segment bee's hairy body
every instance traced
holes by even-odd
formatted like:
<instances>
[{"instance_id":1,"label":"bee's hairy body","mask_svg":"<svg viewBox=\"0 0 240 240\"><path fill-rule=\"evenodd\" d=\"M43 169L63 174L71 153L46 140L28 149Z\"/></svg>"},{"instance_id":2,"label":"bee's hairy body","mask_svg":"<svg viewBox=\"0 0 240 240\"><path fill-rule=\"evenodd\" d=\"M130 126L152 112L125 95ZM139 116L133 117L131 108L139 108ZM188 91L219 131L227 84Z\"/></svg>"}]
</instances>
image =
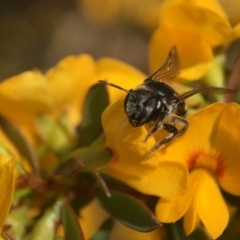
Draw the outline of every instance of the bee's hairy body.
<instances>
[{"instance_id":1,"label":"bee's hairy body","mask_svg":"<svg viewBox=\"0 0 240 240\"><path fill-rule=\"evenodd\" d=\"M233 92L233 90L231 89L209 86L198 89L191 90L182 94L179 94L169 85L165 81L175 78L180 73L180 66L179 59L176 47L173 47L170 51L168 57L162 66L153 74L143 81L144 82L134 90L133 89L127 90L106 81L100 81L100 82L114 87L127 92L127 95L124 102L124 108L130 124L134 127L138 127L151 122L155 122L153 126L150 130L145 138L145 141L157 132L163 129L169 133L169 135L160 141L146 154L145 158L147 158L153 153L184 133L187 129L189 124L185 118L187 113L187 108L185 102L186 99L200 92L212 92L222 93Z\"/></svg>"}]
</instances>

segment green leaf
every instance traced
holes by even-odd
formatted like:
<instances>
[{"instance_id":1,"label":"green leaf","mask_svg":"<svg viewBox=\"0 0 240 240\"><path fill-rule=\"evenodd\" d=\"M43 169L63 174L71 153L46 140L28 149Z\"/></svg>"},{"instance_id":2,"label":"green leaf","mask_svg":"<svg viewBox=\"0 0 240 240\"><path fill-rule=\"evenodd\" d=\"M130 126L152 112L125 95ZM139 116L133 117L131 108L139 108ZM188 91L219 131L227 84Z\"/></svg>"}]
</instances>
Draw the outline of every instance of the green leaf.
<instances>
[{"instance_id":1,"label":"green leaf","mask_svg":"<svg viewBox=\"0 0 240 240\"><path fill-rule=\"evenodd\" d=\"M83 233L76 215L72 208L67 204L64 204L62 210L62 221L63 223L65 240L83 240L85 239Z\"/></svg>"},{"instance_id":2,"label":"green leaf","mask_svg":"<svg viewBox=\"0 0 240 240\"><path fill-rule=\"evenodd\" d=\"M3 131L21 154L27 159L35 174L39 175L39 171L40 172L38 160L35 154L33 149L27 141L19 129L14 124L0 116L0 124L1 128Z\"/></svg>"},{"instance_id":3,"label":"green leaf","mask_svg":"<svg viewBox=\"0 0 240 240\"><path fill-rule=\"evenodd\" d=\"M72 152L64 158L66 159L70 159L75 158L81 160L84 166L81 170L85 172L91 172L107 164L112 158L112 152L107 148L103 146L97 146L93 145L95 146L91 146L78 149Z\"/></svg>"},{"instance_id":4,"label":"green leaf","mask_svg":"<svg viewBox=\"0 0 240 240\"><path fill-rule=\"evenodd\" d=\"M115 218L123 224L128 227L141 232L148 232L153 230L161 226L161 224L156 218L154 214L144 205L141 202L129 195L115 191L111 191L111 197L106 197L106 195L101 192L97 194L97 198L100 203L105 210L114 218Z\"/></svg>"},{"instance_id":5,"label":"green leaf","mask_svg":"<svg viewBox=\"0 0 240 240\"><path fill-rule=\"evenodd\" d=\"M104 146L106 142L106 137L104 133L102 133L99 137L94 140L91 144L92 148L94 146Z\"/></svg>"},{"instance_id":6,"label":"green leaf","mask_svg":"<svg viewBox=\"0 0 240 240\"><path fill-rule=\"evenodd\" d=\"M24 238L23 237L25 233L26 227L30 224L31 220L30 218L26 217L28 215L29 207L26 205L21 206L21 207L14 209L9 213L6 223L7 224L11 225L11 227L15 237L14 239L16 240L20 240Z\"/></svg>"},{"instance_id":7,"label":"green leaf","mask_svg":"<svg viewBox=\"0 0 240 240\"><path fill-rule=\"evenodd\" d=\"M62 204L62 200L58 200L52 207L50 207L46 210L45 211L43 215L37 222L32 230L32 232L23 240L54 240L55 236L55 231L56 221L57 223L60 219L60 212Z\"/></svg>"},{"instance_id":8,"label":"green leaf","mask_svg":"<svg viewBox=\"0 0 240 240\"><path fill-rule=\"evenodd\" d=\"M69 134L59 123L59 122L52 120L50 117L46 116L42 116L37 119L38 120L38 124L42 134L44 137L46 144L50 150L54 151L60 154L67 152L70 146L71 140Z\"/></svg>"},{"instance_id":9,"label":"green leaf","mask_svg":"<svg viewBox=\"0 0 240 240\"><path fill-rule=\"evenodd\" d=\"M60 175L60 176L73 174L74 173L80 171L84 166L83 162L79 158L75 157L73 157L65 161L59 166L54 170L53 174L56 175Z\"/></svg>"},{"instance_id":10,"label":"green leaf","mask_svg":"<svg viewBox=\"0 0 240 240\"><path fill-rule=\"evenodd\" d=\"M83 109L83 117L82 122L79 128L80 135L80 139L78 145L79 146L86 146L90 144L101 134L102 130L101 117L102 113L109 103L109 98L107 92L106 86L102 84L95 84L95 85L91 87L86 97L85 102Z\"/></svg>"}]
</instances>

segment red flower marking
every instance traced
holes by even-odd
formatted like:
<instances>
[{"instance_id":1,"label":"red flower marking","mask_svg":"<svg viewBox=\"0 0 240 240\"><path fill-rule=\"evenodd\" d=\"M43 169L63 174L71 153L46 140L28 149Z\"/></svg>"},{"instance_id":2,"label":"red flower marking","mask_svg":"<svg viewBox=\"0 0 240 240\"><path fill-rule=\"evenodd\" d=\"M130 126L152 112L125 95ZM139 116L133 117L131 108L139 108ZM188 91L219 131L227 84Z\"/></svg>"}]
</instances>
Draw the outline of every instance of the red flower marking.
<instances>
[{"instance_id":1,"label":"red flower marking","mask_svg":"<svg viewBox=\"0 0 240 240\"><path fill-rule=\"evenodd\" d=\"M219 153L207 153L202 150L198 150L198 151L191 153L188 162L187 160L189 170L193 169L193 168L198 166L198 159L200 156L205 157L214 161L215 161L215 169L212 169L219 178L224 176L224 171L225 173L226 166L222 157Z\"/></svg>"},{"instance_id":2,"label":"red flower marking","mask_svg":"<svg viewBox=\"0 0 240 240\"><path fill-rule=\"evenodd\" d=\"M190 170L195 167L195 166L197 162L197 158L198 160L199 156L204 154L205 153L201 150L198 150L198 151L191 153L188 161L186 162L188 162L188 166L189 170Z\"/></svg>"},{"instance_id":3,"label":"red flower marking","mask_svg":"<svg viewBox=\"0 0 240 240\"><path fill-rule=\"evenodd\" d=\"M224 159L220 156L222 155L216 154L218 156L215 156L216 164L216 169L215 171L217 175L219 178L224 176L225 168L226 170L226 165L224 163Z\"/></svg>"}]
</instances>

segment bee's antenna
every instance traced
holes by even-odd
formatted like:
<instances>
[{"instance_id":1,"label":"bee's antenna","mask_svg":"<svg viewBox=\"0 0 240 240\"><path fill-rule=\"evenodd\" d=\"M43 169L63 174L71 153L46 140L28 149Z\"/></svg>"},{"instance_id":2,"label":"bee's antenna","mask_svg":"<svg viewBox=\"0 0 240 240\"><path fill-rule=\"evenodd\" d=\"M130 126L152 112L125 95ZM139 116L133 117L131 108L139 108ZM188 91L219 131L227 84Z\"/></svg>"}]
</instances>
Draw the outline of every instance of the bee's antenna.
<instances>
[{"instance_id":1,"label":"bee's antenna","mask_svg":"<svg viewBox=\"0 0 240 240\"><path fill-rule=\"evenodd\" d=\"M126 92L127 93L129 93L129 91L117 85L116 85L104 80L99 80L99 83L105 84L106 85L111 86Z\"/></svg>"},{"instance_id":2,"label":"bee's antenna","mask_svg":"<svg viewBox=\"0 0 240 240\"><path fill-rule=\"evenodd\" d=\"M210 92L211 92L219 94L233 93L236 92L235 90L227 88L224 88L212 86L205 86L207 87L203 87L199 89L196 89L188 91L180 95L181 98L185 100L186 99L198 93L207 92L205 93Z\"/></svg>"}]
</instances>

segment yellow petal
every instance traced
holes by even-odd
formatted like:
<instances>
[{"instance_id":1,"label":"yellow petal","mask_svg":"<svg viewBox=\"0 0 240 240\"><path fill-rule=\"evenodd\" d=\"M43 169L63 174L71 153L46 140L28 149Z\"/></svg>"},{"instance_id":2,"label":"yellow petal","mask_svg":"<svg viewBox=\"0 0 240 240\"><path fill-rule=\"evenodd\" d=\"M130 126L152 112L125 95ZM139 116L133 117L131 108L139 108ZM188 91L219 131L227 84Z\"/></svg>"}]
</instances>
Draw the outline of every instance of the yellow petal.
<instances>
[{"instance_id":1,"label":"yellow petal","mask_svg":"<svg viewBox=\"0 0 240 240\"><path fill-rule=\"evenodd\" d=\"M187 211L186 210L186 214L184 216L184 228L186 235L189 235L190 234L195 230L198 225L200 221L200 219L197 211L198 197L197 199L198 193L198 188L201 183L201 171L196 170L196 171L191 172L190 177L190 182L189 191L191 194L191 202Z\"/></svg>"},{"instance_id":2,"label":"yellow petal","mask_svg":"<svg viewBox=\"0 0 240 240\"><path fill-rule=\"evenodd\" d=\"M154 33L151 39L150 44L150 68L151 72L155 71L162 65L168 54L168 53L172 46L177 46L178 51L180 59L180 63L182 68L181 72L182 73L178 76L187 80L195 80L200 78L211 68L213 58L210 46L197 35L189 32L183 31L179 29L172 29L164 27L159 27Z\"/></svg>"},{"instance_id":3,"label":"yellow petal","mask_svg":"<svg viewBox=\"0 0 240 240\"><path fill-rule=\"evenodd\" d=\"M160 222L166 223L170 223L175 222L181 218L186 212L190 204L191 200L185 193L184 195L176 197L168 198L161 198L157 204L156 209L155 208L156 215Z\"/></svg>"},{"instance_id":4,"label":"yellow petal","mask_svg":"<svg viewBox=\"0 0 240 240\"><path fill-rule=\"evenodd\" d=\"M226 46L230 44L232 42L240 37L240 23L239 23L237 24L233 27L233 29L232 34L227 37L229 38L225 38L225 42L224 45L226 45Z\"/></svg>"},{"instance_id":5,"label":"yellow petal","mask_svg":"<svg viewBox=\"0 0 240 240\"><path fill-rule=\"evenodd\" d=\"M130 65L118 60L110 58L101 58L97 63L97 73L95 77L93 77L97 80L106 80L127 90L131 89L135 89L138 85L142 84L144 80L147 76L137 69L131 66ZM116 101L121 98L123 98L126 96L126 92L121 91L118 89L112 87L108 87L108 90L110 98L110 103L114 103Z\"/></svg>"},{"instance_id":6,"label":"yellow petal","mask_svg":"<svg viewBox=\"0 0 240 240\"><path fill-rule=\"evenodd\" d=\"M55 105L55 107L58 107L64 103L65 103L71 99L73 93L74 87L71 81L71 77L70 73L67 70L55 68L53 69L52 69L47 72L46 77L48 80L49 85L52 97L53 97Z\"/></svg>"},{"instance_id":7,"label":"yellow petal","mask_svg":"<svg viewBox=\"0 0 240 240\"><path fill-rule=\"evenodd\" d=\"M104 111L102 118L103 127L107 138L107 144L112 150L114 155L112 161L105 167L101 170L106 173L124 182L138 190L144 193L160 196L171 196L178 195L184 192L186 188L188 173L186 168L184 165L174 162L168 161L162 162L157 152L155 153L147 159L142 159L145 155L152 147L156 143L153 137L146 142L143 141L147 134L147 130L143 127L133 128L128 121L123 106L123 101L119 100Z\"/></svg>"},{"instance_id":8,"label":"yellow petal","mask_svg":"<svg viewBox=\"0 0 240 240\"><path fill-rule=\"evenodd\" d=\"M199 214L198 216L196 205L194 200L190 205L189 208L184 216L184 228L186 235L188 235L192 233L197 227L199 225L200 221Z\"/></svg>"},{"instance_id":9,"label":"yellow petal","mask_svg":"<svg viewBox=\"0 0 240 240\"><path fill-rule=\"evenodd\" d=\"M222 233L226 227L228 223L229 218L229 214L227 206L223 198L216 181L207 171L201 170L199 174L201 174L201 184L199 184L197 195L197 207L199 216L204 225L209 233L212 237L214 239L218 238Z\"/></svg>"},{"instance_id":10,"label":"yellow petal","mask_svg":"<svg viewBox=\"0 0 240 240\"><path fill-rule=\"evenodd\" d=\"M104 222L109 216L98 204L95 200L93 200L87 205L83 207L80 211L80 218L79 220L86 240L87 239L91 239Z\"/></svg>"},{"instance_id":11,"label":"yellow petal","mask_svg":"<svg viewBox=\"0 0 240 240\"><path fill-rule=\"evenodd\" d=\"M153 195L161 197L171 197L185 193L188 183L188 173L187 169L183 165L173 161L165 161L159 163L158 168L154 171L148 174L144 175L140 178L133 177L125 174L125 172L121 172L116 169L108 169L105 173L124 182L135 189L145 194Z\"/></svg>"},{"instance_id":12,"label":"yellow petal","mask_svg":"<svg viewBox=\"0 0 240 240\"><path fill-rule=\"evenodd\" d=\"M159 240L164 239L164 238L166 234L163 228L159 228L150 232L145 233L143 232L139 232L129 228L123 225L119 222L115 221L113 229L111 231L110 235L108 239L111 240L135 240L154 240L158 239Z\"/></svg>"},{"instance_id":13,"label":"yellow petal","mask_svg":"<svg viewBox=\"0 0 240 240\"><path fill-rule=\"evenodd\" d=\"M13 191L14 189L14 169L13 158L10 156L6 156L1 154L0 157L0 187L1 191L0 206L1 210L0 219L0 231L6 219L11 204Z\"/></svg>"},{"instance_id":14,"label":"yellow petal","mask_svg":"<svg viewBox=\"0 0 240 240\"><path fill-rule=\"evenodd\" d=\"M98 60L97 63L96 69L98 73L101 72L109 71L110 70L114 72L120 72L126 75L130 75L129 76L142 78L146 77L141 71L126 63L116 59L112 58L105 57ZM126 81L126 83L130 82L127 80L122 80L125 81Z\"/></svg>"},{"instance_id":15,"label":"yellow petal","mask_svg":"<svg viewBox=\"0 0 240 240\"><path fill-rule=\"evenodd\" d=\"M160 222L168 222L166 223L174 222L178 220L187 212L188 215L187 218L191 217L191 222L188 222L189 226L192 225L192 216L196 215L196 209L193 208L194 204L193 204L195 192L197 187L199 183L199 179L197 175L191 173L189 179L189 185L186 192L182 195L176 197L166 198L161 198L158 203L156 207L156 214ZM195 212L193 215L191 211L192 210L194 210ZM185 222L184 220L184 224L185 226ZM189 211L190 208L190 213Z\"/></svg>"},{"instance_id":16,"label":"yellow petal","mask_svg":"<svg viewBox=\"0 0 240 240\"><path fill-rule=\"evenodd\" d=\"M238 129L240 129L240 108L238 104L234 103L229 103L231 104L226 104L223 110L221 115L218 119L217 123L215 124L215 128L211 137L212 145L215 150L220 153L221 158L219 164L222 164L221 169L219 169L218 176L219 181L224 190L228 191L230 193L240 196L240 173L239 175L240 167L240 160L239 162L240 150L239 133Z\"/></svg>"},{"instance_id":17,"label":"yellow petal","mask_svg":"<svg viewBox=\"0 0 240 240\"><path fill-rule=\"evenodd\" d=\"M240 8L239 1L237 0L230 0L232 1L226 0L219 0L219 2L224 9L228 16L228 18L232 26L234 26L240 22Z\"/></svg>"},{"instance_id":18,"label":"yellow petal","mask_svg":"<svg viewBox=\"0 0 240 240\"><path fill-rule=\"evenodd\" d=\"M178 195L185 193L188 185L188 172L187 168L183 165L173 161L160 161L157 170L145 176L141 180L135 182L130 180L128 183L143 193L155 195L163 197L170 197Z\"/></svg>"},{"instance_id":19,"label":"yellow petal","mask_svg":"<svg viewBox=\"0 0 240 240\"><path fill-rule=\"evenodd\" d=\"M81 119L81 110L87 93L90 87L93 83L91 80L95 73L95 64L94 59L90 56L86 54L84 54L77 56L71 56L67 57L62 60L53 68L49 70L46 74L49 84L50 91L54 100L55 107L58 107L62 105L67 103L69 105L68 114L70 121L75 125L79 123Z\"/></svg>"},{"instance_id":20,"label":"yellow petal","mask_svg":"<svg viewBox=\"0 0 240 240\"><path fill-rule=\"evenodd\" d=\"M45 77L41 73L37 71L27 71L29 72L24 72L20 74L10 78L0 83L0 99L1 105L0 112L1 114L10 118L14 118L16 116L27 114L36 114L46 112L51 110L53 106L53 100L51 96L49 91L48 84Z\"/></svg>"},{"instance_id":21,"label":"yellow petal","mask_svg":"<svg viewBox=\"0 0 240 240\"><path fill-rule=\"evenodd\" d=\"M240 23L238 23L235 27L234 25L233 31L233 35L232 39L236 39L240 37Z\"/></svg>"},{"instance_id":22,"label":"yellow petal","mask_svg":"<svg viewBox=\"0 0 240 240\"><path fill-rule=\"evenodd\" d=\"M189 1L186 5L186 1L182 0L175 0L171 1L167 1L162 5L160 15L160 22L161 26L185 32L191 33L197 35L203 39L212 46L216 46L221 44L227 36L231 35L231 27L227 19L226 14L222 8L216 0L205 1L193 0ZM179 35L181 38L183 36Z\"/></svg>"},{"instance_id":23,"label":"yellow petal","mask_svg":"<svg viewBox=\"0 0 240 240\"><path fill-rule=\"evenodd\" d=\"M225 11L225 10L220 3L219 0L191 0L191 4L198 8L199 8L205 9L215 14L224 19L228 19L228 17Z\"/></svg>"},{"instance_id":24,"label":"yellow petal","mask_svg":"<svg viewBox=\"0 0 240 240\"><path fill-rule=\"evenodd\" d=\"M114 157L110 164L106 168L109 173L113 172L111 171L119 172L119 174L139 178L148 173L151 172L157 168L158 160L157 154L154 154L149 158L145 160L143 158L145 155L156 142L155 142L154 138L149 139L149 141L145 142L143 141L147 134L147 130L143 127L134 128L129 124L123 105L123 100L119 100L107 108L102 115L102 122L103 126L107 139L107 144L113 151Z\"/></svg>"}]
</instances>

